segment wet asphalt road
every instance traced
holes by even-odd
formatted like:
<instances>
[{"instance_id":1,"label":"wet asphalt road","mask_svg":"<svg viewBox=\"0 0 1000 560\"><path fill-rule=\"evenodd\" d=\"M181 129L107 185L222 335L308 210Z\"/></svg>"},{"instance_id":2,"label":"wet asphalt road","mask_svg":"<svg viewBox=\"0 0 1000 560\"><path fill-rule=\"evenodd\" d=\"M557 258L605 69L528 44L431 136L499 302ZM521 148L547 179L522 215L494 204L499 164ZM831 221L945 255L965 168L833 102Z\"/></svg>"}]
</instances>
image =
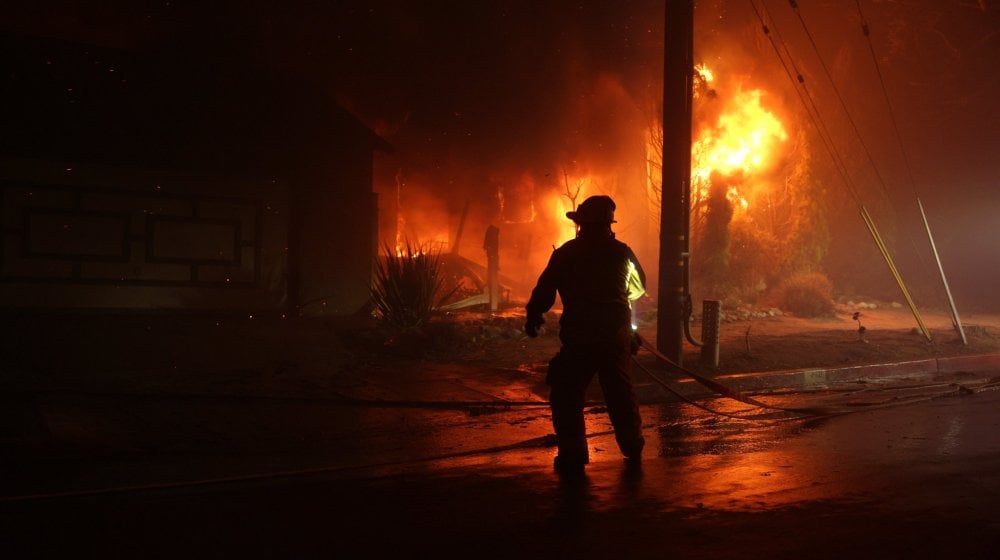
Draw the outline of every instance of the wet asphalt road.
<instances>
[{"instance_id":1,"label":"wet asphalt road","mask_svg":"<svg viewBox=\"0 0 1000 560\"><path fill-rule=\"evenodd\" d=\"M193 427L174 417L176 439L145 450L120 433L99 456L58 454L36 463L38 469L6 468L7 496L38 494L38 498L0 501L0 543L10 558L89 556L132 558L224 557L470 557L773 558L993 558L1000 541L1000 391L957 396L950 388L921 388L870 395L826 395L824 404L859 408L860 412L821 419L750 422L715 416L686 405L662 404L643 407L648 448L641 470L627 468L616 449L601 407L587 414L593 460L583 477L560 478L550 468L554 450L546 445L550 426L546 408L435 410L311 406L281 413L259 404L253 412L229 410L235 423L267 418L253 437L220 437L242 432L217 428L192 442ZM47 493L124 486L140 489L43 497ZM788 395L782 405L815 404L817 397ZM731 411L745 407L717 400L706 404ZM912 404L882 408L875 406L915 398ZM117 412L134 419L136 410Z\"/></svg>"}]
</instances>

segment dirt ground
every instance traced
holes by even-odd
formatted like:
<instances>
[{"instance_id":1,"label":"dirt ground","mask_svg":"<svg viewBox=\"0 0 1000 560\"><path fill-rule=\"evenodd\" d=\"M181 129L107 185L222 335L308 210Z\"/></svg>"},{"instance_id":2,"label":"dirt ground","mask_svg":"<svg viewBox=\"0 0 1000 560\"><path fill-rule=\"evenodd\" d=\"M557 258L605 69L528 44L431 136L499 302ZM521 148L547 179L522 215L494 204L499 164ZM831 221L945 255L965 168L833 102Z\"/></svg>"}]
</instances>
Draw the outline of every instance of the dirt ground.
<instances>
[{"instance_id":1,"label":"dirt ground","mask_svg":"<svg viewBox=\"0 0 1000 560\"><path fill-rule=\"evenodd\" d=\"M540 372L558 348L558 315L550 312L542 336L531 340L522 333L523 309L513 308L496 315L475 310L437 317L417 332L389 335L367 318L337 319L290 319L273 316L184 316L160 314L64 314L8 313L0 317L3 359L0 389L222 394L255 394L289 396L336 396L338 386L355 378L394 368L419 368L422 363L453 363ZM922 319L932 335L930 341L920 333L911 310L887 303L839 305L835 316L815 319L798 318L775 310L723 310L719 368L702 366L698 347L685 343L685 365L702 373L717 374L873 364L947 356L1000 352L1000 315L972 314L961 317L968 344L963 344L948 312L923 310ZM640 314L639 333L655 339L655 311ZM692 322L693 335L700 338L701 324Z\"/></svg>"},{"instance_id":2,"label":"dirt ground","mask_svg":"<svg viewBox=\"0 0 1000 560\"><path fill-rule=\"evenodd\" d=\"M911 309L882 304L877 308L860 309L854 306L839 305L834 317L810 319L787 315L736 320L723 324L719 371L723 373L772 371L816 367L834 367L883 363L970 354L982 354L1000 351L1000 316L983 314L960 317L967 344L963 343L948 311L921 310L921 318L930 335L929 339L921 333ZM692 365L698 364L700 356L694 350L686 362Z\"/></svg>"}]
</instances>

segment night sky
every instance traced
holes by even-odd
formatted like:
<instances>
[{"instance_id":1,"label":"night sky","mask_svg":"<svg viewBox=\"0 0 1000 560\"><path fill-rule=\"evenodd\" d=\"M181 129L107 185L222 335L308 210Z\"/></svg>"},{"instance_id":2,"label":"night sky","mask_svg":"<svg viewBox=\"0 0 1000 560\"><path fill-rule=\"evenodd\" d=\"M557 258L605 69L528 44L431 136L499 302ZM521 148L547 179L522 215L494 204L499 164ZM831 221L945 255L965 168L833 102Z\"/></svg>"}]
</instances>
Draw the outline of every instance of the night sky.
<instances>
[{"instance_id":1,"label":"night sky","mask_svg":"<svg viewBox=\"0 0 1000 560\"><path fill-rule=\"evenodd\" d=\"M396 152L379 160L375 188L390 192L396 177L405 176L438 197L448 212L458 212L465 198L450 195L458 190L487 201L494 193L493 184L529 174L541 185L557 186L560 172L577 164L613 166L620 151L630 150L634 130L657 111L662 77L663 1L646 0L615 2L563 1L345 2L251 0L247 2L41 1L5 8L2 29L141 51L200 50L300 76L326 92L392 144ZM907 229L913 220L915 194L925 200L945 263L953 268L958 291L970 299L1000 280L1000 251L996 249L1000 134L1000 6L989 0L865 0L860 3L911 167L904 166L869 49L861 30L857 4L852 0L801 0L800 12L888 186L888 195L877 185L798 19L785 0L696 2L696 58L772 93L774 102L789 116L800 110L793 87L764 36L753 7L763 10L784 38L850 161L852 176L864 193L896 214L883 217ZM816 143L814 171L832 191L844 188ZM851 229L862 227L855 213L836 217Z\"/></svg>"}]
</instances>

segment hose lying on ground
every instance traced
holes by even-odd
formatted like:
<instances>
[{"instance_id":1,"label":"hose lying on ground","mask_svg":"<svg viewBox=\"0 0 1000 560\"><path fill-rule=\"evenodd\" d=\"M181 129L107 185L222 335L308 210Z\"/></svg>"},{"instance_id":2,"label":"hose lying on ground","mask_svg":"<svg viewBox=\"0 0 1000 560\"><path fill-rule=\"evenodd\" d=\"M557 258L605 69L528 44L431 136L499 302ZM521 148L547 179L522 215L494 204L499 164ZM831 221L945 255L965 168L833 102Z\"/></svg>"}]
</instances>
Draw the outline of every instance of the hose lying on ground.
<instances>
[{"instance_id":1,"label":"hose lying on ground","mask_svg":"<svg viewBox=\"0 0 1000 560\"><path fill-rule=\"evenodd\" d=\"M762 409L797 415L796 418L834 416L858 411L862 407L867 409L884 407L930 399L941 395L919 396L904 400L897 400L886 403L863 403L850 408L812 407L783 407L766 404L743 394L716 381L696 373L678 364L660 352L645 339L640 337L640 345L676 371L685 375L722 396ZM656 383L685 402L710 413L742 420L774 420L765 418L729 413L712 409L682 395L634 358L635 363ZM955 390L945 394L956 393L961 394L973 391L955 383Z\"/></svg>"}]
</instances>

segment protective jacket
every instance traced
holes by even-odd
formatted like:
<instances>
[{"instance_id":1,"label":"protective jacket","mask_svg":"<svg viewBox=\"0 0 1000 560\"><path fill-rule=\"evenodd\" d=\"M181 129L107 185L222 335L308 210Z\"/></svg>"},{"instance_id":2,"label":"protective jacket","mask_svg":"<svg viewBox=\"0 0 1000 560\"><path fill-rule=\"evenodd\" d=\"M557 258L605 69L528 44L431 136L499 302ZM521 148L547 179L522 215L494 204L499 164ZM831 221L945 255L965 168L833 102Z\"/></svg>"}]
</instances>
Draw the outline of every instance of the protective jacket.
<instances>
[{"instance_id":1,"label":"protective jacket","mask_svg":"<svg viewBox=\"0 0 1000 560\"><path fill-rule=\"evenodd\" d=\"M590 235L582 235L566 243L554 251L534 290L526 307L528 317L539 317L551 308L558 291L564 308L560 321L560 338L564 344L586 344L618 339L623 328L628 334L630 323L629 279L631 274L634 291L637 279L640 286L645 286L645 275L634 253L629 246L615 239L613 233L598 232Z\"/></svg>"}]
</instances>

